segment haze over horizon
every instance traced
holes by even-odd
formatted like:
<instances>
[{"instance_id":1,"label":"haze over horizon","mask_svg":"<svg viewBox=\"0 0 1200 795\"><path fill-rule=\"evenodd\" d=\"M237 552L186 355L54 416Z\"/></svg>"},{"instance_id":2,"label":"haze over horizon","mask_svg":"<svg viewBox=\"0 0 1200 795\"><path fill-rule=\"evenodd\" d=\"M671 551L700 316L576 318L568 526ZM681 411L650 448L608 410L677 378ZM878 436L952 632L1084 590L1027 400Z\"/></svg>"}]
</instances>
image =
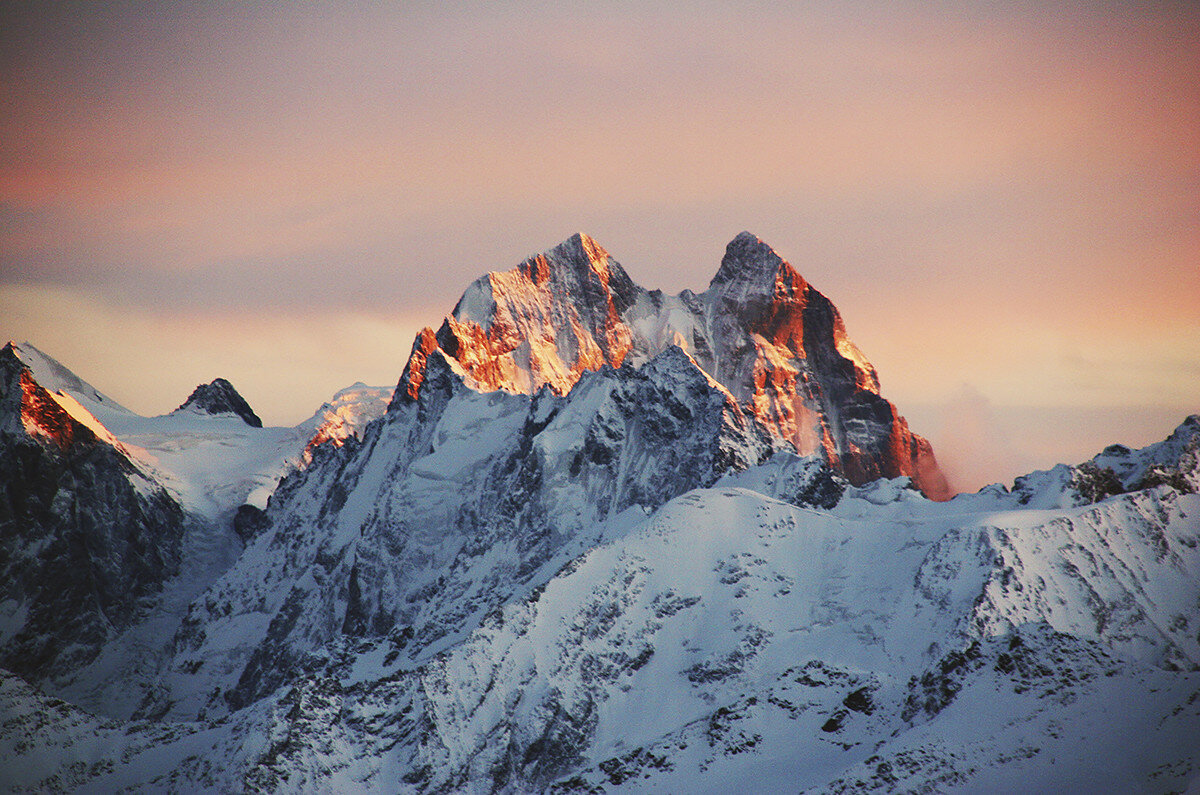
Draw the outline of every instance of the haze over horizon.
<instances>
[{"instance_id":1,"label":"haze over horizon","mask_svg":"<svg viewBox=\"0 0 1200 795\"><path fill-rule=\"evenodd\" d=\"M1200 12L1186 3L1149 6L1082 2L1040 7L813 4L802 11L703 3L615 9L574 3L312 10L215 6L60 5L0 11L0 95L9 109L0 144L0 337L29 341L128 407L150 415L172 410L198 383L228 377L267 424L295 424L352 381L394 385L418 329L437 324L472 280L488 270L505 270L580 230L594 236L641 285L671 293L705 288L729 239L744 228L759 235L840 308L850 336L879 370L884 394L927 437L957 483L966 488L1091 455L1110 442L1140 445L1161 438L1200 404Z\"/></svg>"}]
</instances>

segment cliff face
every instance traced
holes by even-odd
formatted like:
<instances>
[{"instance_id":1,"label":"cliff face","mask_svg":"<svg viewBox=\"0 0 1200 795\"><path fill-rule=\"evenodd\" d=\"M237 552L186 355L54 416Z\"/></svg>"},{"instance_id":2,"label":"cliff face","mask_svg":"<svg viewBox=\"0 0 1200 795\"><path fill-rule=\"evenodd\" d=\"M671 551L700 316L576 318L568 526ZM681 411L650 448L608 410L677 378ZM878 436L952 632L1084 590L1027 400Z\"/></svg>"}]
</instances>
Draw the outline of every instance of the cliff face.
<instances>
[{"instance_id":1,"label":"cliff face","mask_svg":"<svg viewBox=\"0 0 1200 795\"><path fill-rule=\"evenodd\" d=\"M0 665L37 682L76 669L93 659L107 640L136 620L139 600L157 591L179 568L184 519L180 505L130 461L121 445L76 400L44 389L9 344L0 353L0 529L0 603L3 607Z\"/></svg>"},{"instance_id":2,"label":"cliff face","mask_svg":"<svg viewBox=\"0 0 1200 795\"><path fill-rule=\"evenodd\" d=\"M882 477L909 476L926 495L941 500L951 495L928 442L912 432L892 404L881 396L876 370L849 339L837 308L763 241L744 232L730 242L717 272L705 293L670 296L644 290L593 240L581 234L505 273L491 273L472 284L437 331L427 328L418 336L393 401L412 401L419 395L429 354L438 349L470 386L484 391L501 389L530 395L545 385L558 395L568 392L584 371L644 362L671 346L681 347L712 378L728 390L760 423L803 455L818 453L853 483L860 484Z\"/></svg>"},{"instance_id":3,"label":"cliff face","mask_svg":"<svg viewBox=\"0 0 1200 795\"><path fill-rule=\"evenodd\" d=\"M531 394L546 385L558 394L566 394L584 372L598 369L605 365L621 366L630 350L634 333L621 317L644 291L633 283L624 271L593 239L578 234L553 249L523 262L511 271L487 274L471 284L437 331L426 328L418 337L401 381L401 394L415 399L424 376L425 359L434 348L442 351L459 367L471 386L484 391L500 389Z\"/></svg>"},{"instance_id":4,"label":"cliff face","mask_svg":"<svg viewBox=\"0 0 1200 795\"><path fill-rule=\"evenodd\" d=\"M837 308L766 244L749 233L741 233L728 246L720 267L706 292L698 297L705 323L692 329L699 360L740 399L752 405L755 415L803 454L820 453L856 486L881 477L909 476L931 498L944 499L951 495L927 441L912 433L893 405L881 396L876 370L850 339Z\"/></svg>"}]
</instances>

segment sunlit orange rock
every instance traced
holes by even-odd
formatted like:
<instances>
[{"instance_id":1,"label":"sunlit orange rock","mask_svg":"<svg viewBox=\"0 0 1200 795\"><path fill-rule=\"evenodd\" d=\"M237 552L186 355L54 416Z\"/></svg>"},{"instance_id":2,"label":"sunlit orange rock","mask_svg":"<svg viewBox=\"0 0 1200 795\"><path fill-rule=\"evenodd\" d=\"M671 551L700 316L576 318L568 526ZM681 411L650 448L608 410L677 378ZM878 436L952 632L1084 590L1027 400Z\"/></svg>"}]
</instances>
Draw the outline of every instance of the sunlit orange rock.
<instances>
[{"instance_id":1,"label":"sunlit orange rock","mask_svg":"<svg viewBox=\"0 0 1200 795\"><path fill-rule=\"evenodd\" d=\"M429 354L439 349L473 389L532 393L544 387L565 395L585 371L643 363L673 344L683 348L711 378L722 385L765 426L804 454L819 454L856 485L882 477L908 476L931 498L944 499L951 495L927 441L911 432L892 404L880 396L876 370L848 337L838 309L764 242L745 232L730 242L717 272L705 293L670 296L636 286L617 262L591 238L580 234L504 273L489 273L470 286L436 333L427 328L418 335L397 392L397 400L418 398Z\"/></svg>"}]
</instances>

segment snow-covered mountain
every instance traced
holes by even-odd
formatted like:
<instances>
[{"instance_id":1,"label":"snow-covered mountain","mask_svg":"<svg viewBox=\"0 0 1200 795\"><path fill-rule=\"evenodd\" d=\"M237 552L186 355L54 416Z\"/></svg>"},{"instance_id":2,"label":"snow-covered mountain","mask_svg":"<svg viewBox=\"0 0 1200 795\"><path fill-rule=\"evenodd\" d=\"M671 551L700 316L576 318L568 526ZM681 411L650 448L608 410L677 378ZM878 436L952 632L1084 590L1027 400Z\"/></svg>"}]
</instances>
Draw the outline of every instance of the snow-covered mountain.
<instances>
[{"instance_id":1,"label":"snow-covered mountain","mask_svg":"<svg viewBox=\"0 0 1200 795\"><path fill-rule=\"evenodd\" d=\"M4 666L57 693L70 695L92 707L108 703L115 713L132 709L111 705L141 698L139 684L147 678L186 611L188 604L234 561L244 547L232 520L262 507L283 474L307 462L318 445L343 442L384 411L393 390L357 384L339 393L310 419L293 428L259 428L226 406L240 403L246 413L254 414L227 381L217 378L215 390L197 389L189 403L168 415L146 418L125 408L28 343L7 345L0 352L3 380L0 389L0 540L4 553L0 558L0 658Z\"/></svg>"},{"instance_id":2,"label":"snow-covered mountain","mask_svg":"<svg viewBox=\"0 0 1200 795\"><path fill-rule=\"evenodd\" d=\"M367 425L384 414L393 395L395 387L372 387L360 382L356 383L339 391L308 420L300 426L309 436L302 457L302 464L310 463L317 449L325 445L339 447L352 437L360 438Z\"/></svg>"},{"instance_id":3,"label":"snow-covered mountain","mask_svg":"<svg viewBox=\"0 0 1200 795\"><path fill-rule=\"evenodd\" d=\"M509 272L491 273L472 284L438 330L427 328L418 336L395 399L416 398L421 388L427 356L439 349L472 388L531 393L544 386L560 394L567 392L584 372L627 363L636 367L670 347L679 347L775 435L791 443L800 455L819 454L857 485L881 477L910 476L927 495L942 500L950 493L927 441L912 433L893 405L880 396L877 372L848 337L837 309L764 242L745 231L731 241L707 291L698 295L688 291L672 297L636 286L617 262L592 239L579 233L549 252L530 258Z\"/></svg>"},{"instance_id":4,"label":"snow-covered mountain","mask_svg":"<svg viewBox=\"0 0 1200 795\"><path fill-rule=\"evenodd\" d=\"M274 487L264 451L206 469L201 426L229 438L274 439L237 416L191 413L138 419L60 367L14 368L56 382L43 401L71 395L157 493L176 496L185 522L175 570L164 570L129 624L101 639L96 657L52 680L25 669L0 674L0 780L16 789L223 791L542 792L1182 791L1200 784L1200 416L1192 416L1164 441L1137 451L1114 444L1092 459L940 502L932 454L881 396L873 369L847 340L836 310L759 240L743 234L732 242L708 292L671 297L641 290L586 236L473 284L439 330L419 334L395 392L352 386L294 430L289 472ZM30 535L9 546L34 566L43 547ZM229 557L206 554L196 540L220 533Z\"/></svg>"},{"instance_id":5,"label":"snow-covered mountain","mask_svg":"<svg viewBox=\"0 0 1200 795\"><path fill-rule=\"evenodd\" d=\"M78 401L65 392L44 389L11 343L0 351L0 537L0 665L37 682L76 669L92 661L115 634L136 623L140 600L155 593L180 569L184 521L180 505L136 462L136 458ZM63 377L50 379L57 387L67 383L89 392L99 402L111 402L82 382Z\"/></svg>"}]
</instances>

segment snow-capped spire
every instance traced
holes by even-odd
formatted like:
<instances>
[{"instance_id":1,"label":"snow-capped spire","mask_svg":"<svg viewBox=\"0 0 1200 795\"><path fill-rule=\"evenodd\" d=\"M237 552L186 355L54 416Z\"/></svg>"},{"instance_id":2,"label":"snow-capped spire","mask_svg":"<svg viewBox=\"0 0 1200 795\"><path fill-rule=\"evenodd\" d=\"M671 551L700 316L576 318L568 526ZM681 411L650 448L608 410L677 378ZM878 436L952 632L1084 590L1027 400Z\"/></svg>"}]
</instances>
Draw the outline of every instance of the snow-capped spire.
<instances>
[{"instance_id":1,"label":"snow-capped spire","mask_svg":"<svg viewBox=\"0 0 1200 795\"><path fill-rule=\"evenodd\" d=\"M599 244L585 234L577 233L556 247L528 259L510 271L489 273L471 284L435 334L431 329L422 332L406 367L398 399L415 398L423 378L424 363L436 346L465 373L471 387L531 393L546 384L561 395L572 387L582 372L622 363L630 348L630 331L620 318L642 292Z\"/></svg>"},{"instance_id":2,"label":"snow-capped spire","mask_svg":"<svg viewBox=\"0 0 1200 795\"><path fill-rule=\"evenodd\" d=\"M545 254L547 259L587 265L595 272L607 272L611 258L608 252L586 233L577 232Z\"/></svg>"},{"instance_id":3,"label":"snow-capped spire","mask_svg":"<svg viewBox=\"0 0 1200 795\"><path fill-rule=\"evenodd\" d=\"M631 294L637 289L622 267L590 236L578 232L546 252L529 258L510 272L490 275L493 290L506 290L518 287L509 276L527 280L535 285L547 285L560 294L568 294L576 303L589 307L606 303L612 298L624 306L632 300Z\"/></svg>"},{"instance_id":4,"label":"snow-capped spire","mask_svg":"<svg viewBox=\"0 0 1200 795\"><path fill-rule=\"evenodd\" d=\"M632 300L637 288L621 266L590 236L578 232L566 240L541 254L530 257L510 271L489 273L473 282L464 293L452 313L456 320L474 322L486 329L497 317L497 305L531 292L548 293L561 298L569 298L587 312L599 305L606 305L611 297L624 309Z\"/></svg>"}]
</instances>

